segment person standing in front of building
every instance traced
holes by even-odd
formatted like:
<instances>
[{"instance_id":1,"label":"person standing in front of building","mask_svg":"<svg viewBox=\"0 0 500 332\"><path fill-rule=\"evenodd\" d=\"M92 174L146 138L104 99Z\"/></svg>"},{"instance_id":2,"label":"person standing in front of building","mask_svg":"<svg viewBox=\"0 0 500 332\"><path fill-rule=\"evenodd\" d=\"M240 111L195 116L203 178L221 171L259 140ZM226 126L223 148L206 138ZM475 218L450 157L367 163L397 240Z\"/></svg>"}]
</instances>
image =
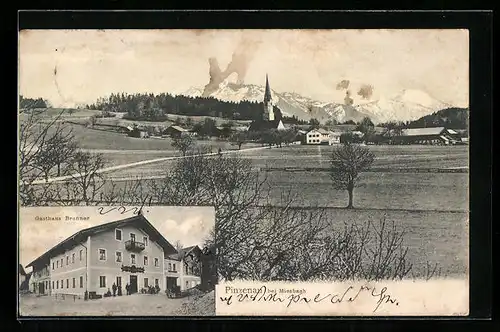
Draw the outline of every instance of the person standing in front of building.
<instances>
[{"instance_id":1,"label":"person standing in front of building","mask_svg":"<svg viewBox=\"0 0 500 332\"><path fill-rule=\"evenodd\" d=\"M115 283L113 283L112 288L113 297L117 296L116 295L116 293L117 287Z\"/></svg>"},{"instance_id":2,"label":"person standing in front of building","mask_svg":"<svg viewBox=\"0 0 500 332\"><path fill-rule=\"evenodd\" d=\"M126 294L129 295L130 295L130 287L128 283L127 282L125 289L126 287Z\"/></svg>"}]
</instances>

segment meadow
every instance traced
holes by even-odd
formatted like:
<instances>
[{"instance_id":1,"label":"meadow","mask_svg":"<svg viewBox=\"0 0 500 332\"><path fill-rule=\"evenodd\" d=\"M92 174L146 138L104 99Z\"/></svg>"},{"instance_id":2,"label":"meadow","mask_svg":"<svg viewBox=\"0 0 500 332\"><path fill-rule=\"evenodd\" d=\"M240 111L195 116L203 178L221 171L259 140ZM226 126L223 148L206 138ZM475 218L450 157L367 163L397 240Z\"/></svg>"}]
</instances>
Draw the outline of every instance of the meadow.
<instances>
[{"instance_id":1,"label":"meadow","mask_svg":"<svg viewBox=\"0 0 500 332\"><path fill-rule=\"evenodd\" d=\"M418 275L425 275L426 262L438 263L443 276L463 275L467 272L468 222L468 146L368 146L376 156L371 171L361 173L354 192L354 210L348 210L341 208L347 205L347 192L334 188L327 171L330 155L335 146L313 146L296 145L287 147L240 152L241 157L250 160L255 171L268 180L271 201L278 205L282 192L288 192L295 198L294 206L304 208L319 206L327 208L333 230L341 227L347 222L364 222L370 219L376 221L385 214L387 219L395 222L407 231L405 244L410 247L408 255ZM82 149L103 154L110 166L179 155L172 147L170 139L149 139L131 138L119 133L88 128L80 125L70 125ZM168 172L174 160L169 160L107 173L108 177L117 181L138 178L160 177ZM238 149L227 141L197 140L198 145L212 146L214 153L219 146L225 151ZM442 169L444 173L418 171L426 169ZM259 144L243 144L242 149L261 146ZM462 169L458 174L446 169Z\"/></svg>"}]
</instances>

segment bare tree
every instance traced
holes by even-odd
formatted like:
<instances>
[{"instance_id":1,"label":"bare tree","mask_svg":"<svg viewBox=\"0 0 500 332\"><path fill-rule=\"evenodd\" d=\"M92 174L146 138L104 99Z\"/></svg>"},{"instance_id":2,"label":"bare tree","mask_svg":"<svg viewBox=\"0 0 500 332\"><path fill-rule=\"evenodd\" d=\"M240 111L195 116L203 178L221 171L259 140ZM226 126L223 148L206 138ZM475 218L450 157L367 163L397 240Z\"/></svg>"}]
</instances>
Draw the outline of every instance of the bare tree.
<instances>
[{"instance_id":1,"label":"bare tree","mask_svg":"<svg viewBox=\"0 0 500 332\"><path fill-rule=\"evenodd\" d=\"M97 201L105 184L105 180L99 172L105 166L105 162L103 156L99 154L94 154L87 152L77 151L73 157L70 166L70 170L72 174L72 180L65 183L66 185L64 192L68 201L76 201L81 200L81 203L88 205L93 205L95 201Z\"/></svg>"},{"instance_id":2,"label":"bare tree","mask_svg":"<svg viewBox=\"0 0 500 332\"><path fill-rule=\"evenodd\" d=\"M172 147L181 152L183 156L186 156L187 152L192 149L195 143L191 136L189 135L185 135L178 138L173 138L172 141Z\"/></svg>"},{"instance_id":3,"label":"bare tree","mask_svg":"<svg viewBox=\"0 0 500 332\"><path fill-rule=\"evenodd\" d=\"M174 247L175 247L177 251L181 251L181 250L183 247L183 245L181 241L179 240L178 239L175 243Z\"/></svg>"},{"instance_id":4,"label":"bare tree","mask_svg":"<svg viewBox=\"0 0 500 332\"><path fill-rule=\"evenodd\" d=\"M247 141L248 137L247 133L239 131L240 132L236 132L230 137L230 141L238 145L238 149L241 150L241 146Z\"/></svg>"},{"instance_id":5,"label":"bare tree","mask_svg":"<svg viewBox=\"0 0 500 332\"><path fill-rule=\"evenodd\" d=\"M93 115L89 117L89 123L88 121L89 126L94 127L97 123L97 116L95 115Z\"/></svg>"},{"instance_id":6,"label":"bare tree","mask_svg":"<svg viewBox=\"0 0 500 332\"><path fill-rule=\"evenodd\" d=\"M347 208L353 208L353 191L360 172L365 170L370 167L374 160L375 156L369 149L355 144L345 143L333 150L330 161L331 165L329 173L334 185L337 189L348 191L349 199Z\"/></svg>"},{"instance_id":7,"label":"bare tree","mask_svg":"<svg viewBox=\"0 0 500 332\"><path fill-rule=\"evenodd\" d=\"M18 163L20 186L21 201L30 204L36 201L35 195L47 195L50 186L44 186L44 188L36 188L32 186L43 177L46 182L51 175L59 175L66 173L68 162L72 157L76 150L76 143L70 129L61 123L60 119L63 112L60 113L52 119L46 120L29 110L20 114L20 119L18 153ZM56 166L56 174L51 172Z\"/></svg>"}]
</instances>

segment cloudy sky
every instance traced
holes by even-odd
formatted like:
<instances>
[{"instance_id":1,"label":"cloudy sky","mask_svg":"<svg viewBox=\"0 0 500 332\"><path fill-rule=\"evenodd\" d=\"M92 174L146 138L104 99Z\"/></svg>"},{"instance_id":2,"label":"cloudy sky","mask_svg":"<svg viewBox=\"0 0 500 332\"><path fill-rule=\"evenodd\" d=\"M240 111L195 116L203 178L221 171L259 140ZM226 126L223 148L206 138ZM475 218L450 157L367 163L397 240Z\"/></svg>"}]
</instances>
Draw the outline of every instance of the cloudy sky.
<instances>
[{"instance_id":1,"label":"cloudy sky","mask_svg":"<svg viewBox=\"0 0 500 332\"><path fill-rule=\"evenodd\" d=\"M24 267L45 252L62 241L80 230L101 224L127 218L134 215L134 210L127 208L128 212L123 214L116 209L103 215L99 212L97 207L22 207L19 213L19 261ZM178 239L184 246L201 245L215 224L215 211L213 207L197 207L144 207L144 215L159 232L173 245ZM65 221L65 216L89 216L89 221ZM42 217L47 216L60 216L62 221L45 221L35 220L36 216Z\"/></svg>"},{"instance_id":2,"label":"cloudy sky","mask_svg":"<svg viewBox=\"0 0 500 332\"><path fill-rule=\"evenodd\" d=\"M88 103L113 92L179 93L193 87L202 87L209 82L209 57L215 57L224 71L235 51L246 54L244 83L263 84L267 72L273 89L279 92L295 92L323 101L338 99L336 87L341 80L348 80L354 85L371 84L374 88L374 96L390 96L404 89L421 90L442 101L457 106L468 106L469 57L468 30L126 30L83 30L75 31L25 30L20 33L20 93L27 97L41 97L50 100L54 106L72 106L79 103Z\"/></svg>"}]
</instances>

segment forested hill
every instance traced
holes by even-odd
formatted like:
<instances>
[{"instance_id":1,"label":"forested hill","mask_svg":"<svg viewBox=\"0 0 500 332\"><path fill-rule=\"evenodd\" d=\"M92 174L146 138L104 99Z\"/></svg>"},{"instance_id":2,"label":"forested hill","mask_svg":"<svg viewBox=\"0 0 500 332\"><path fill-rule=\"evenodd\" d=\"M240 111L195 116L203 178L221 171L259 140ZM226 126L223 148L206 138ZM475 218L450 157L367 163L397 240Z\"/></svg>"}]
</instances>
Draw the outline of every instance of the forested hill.
<instances>
[{"instance_id":1,"label":"forested hill","mask_svg":"<svg viewBox=\"0 0 500 332\"><path fill-rule=\"evenodd\" d=\"M121 94L112 94L106 98L100 98L95 104L87 105L87 108L111 112L120 112L127 113L127 117L136 119L141 118L152 119L161 118L167 114L176 114L190 116L212 116L230 119L249 120L261 119L263 112L263 107L261 103L246 101L234 102L222 101L210 97L206 98L202 97L175 96L163 93L158 95L150 94Z\"/></svg>"},{"instance_id":2,"label":"forested hill","mask_svg":"<svg viewBox=\"0 0 500 332\"><path fill-rule=\"evenodd\" d=\"M452 129L468 129L469 108L458 108L454 107L452 108L447 108L436 112L429 115L424 116L417 120L411 122L406 126L409 128L438 127L443 126Z\"/></svg>"}]
</instances>

